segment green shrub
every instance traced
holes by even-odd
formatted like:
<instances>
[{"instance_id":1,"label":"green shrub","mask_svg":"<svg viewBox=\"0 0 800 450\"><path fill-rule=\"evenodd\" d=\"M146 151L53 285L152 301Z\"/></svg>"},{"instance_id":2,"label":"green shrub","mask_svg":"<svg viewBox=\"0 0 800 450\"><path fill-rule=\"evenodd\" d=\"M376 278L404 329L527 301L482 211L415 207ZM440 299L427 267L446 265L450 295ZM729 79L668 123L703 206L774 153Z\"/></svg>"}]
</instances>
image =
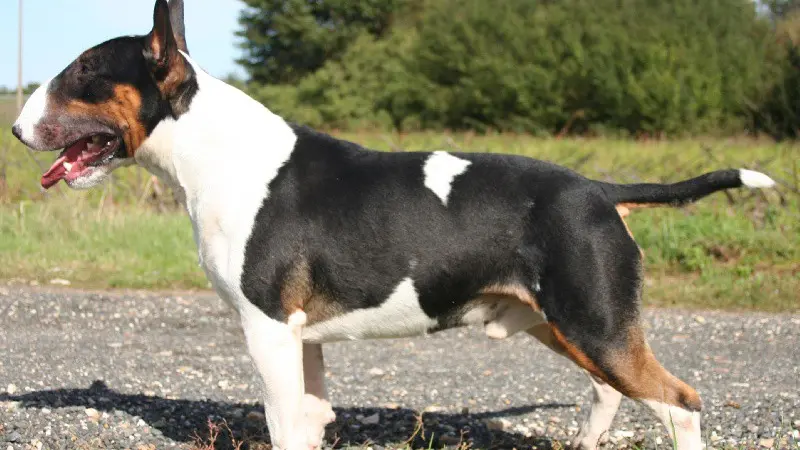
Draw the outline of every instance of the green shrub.
<instances>
[{"instance_id":1,"label":"green shrub","mask_svg":"<svg viewBox=\"0 0 800 450\"><path fill-rule=\"evenodd\" d=\"M294 120L328 128L392 127L403 130L420 128L490 130L542 133L688 134L770 127L788 129L796 124L794 95L797 73L782 50L767 17L759 16L753 3L747 0L677 0L666 2L647 0L505 0L499 3L482 0L393 0L376 9L376 0L349 1L249 0L251 17L269 17L272 34L259 36L255 26L248 26L242 36L248 37L249 53L265 56L245 62L255 84L250 92L270 108ZM296 17L272 9L288 5L299 11ZM275 65L286 64L281 73L264 74ZM309 63L298 55L323 55ZM286 47L269 47L273 41L281 41ZM354 11L349 15L342 13L345 4ZM269 88L257 86L270 79Z\"/></svg>"}]
</instances>

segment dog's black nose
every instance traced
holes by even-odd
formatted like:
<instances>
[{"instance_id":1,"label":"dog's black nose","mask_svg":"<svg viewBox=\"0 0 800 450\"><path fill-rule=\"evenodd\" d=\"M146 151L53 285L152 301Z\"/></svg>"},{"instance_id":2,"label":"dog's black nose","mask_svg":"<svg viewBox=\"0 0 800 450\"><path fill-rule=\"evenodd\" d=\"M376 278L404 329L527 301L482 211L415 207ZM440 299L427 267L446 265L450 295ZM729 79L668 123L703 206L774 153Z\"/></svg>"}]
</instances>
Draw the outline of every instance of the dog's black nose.
<instances>
[{"instance_id":1,"label":"dog's black nose","mask_svg":"<svg viewBox=\"0 0 800 450\"><path fill-rule=\"evenodd\" d=\"M16 138L21 140L21 135L22 133L21 126L17 124L16 124L12 126L12 133Z\"/></svg>"}]
</instances>

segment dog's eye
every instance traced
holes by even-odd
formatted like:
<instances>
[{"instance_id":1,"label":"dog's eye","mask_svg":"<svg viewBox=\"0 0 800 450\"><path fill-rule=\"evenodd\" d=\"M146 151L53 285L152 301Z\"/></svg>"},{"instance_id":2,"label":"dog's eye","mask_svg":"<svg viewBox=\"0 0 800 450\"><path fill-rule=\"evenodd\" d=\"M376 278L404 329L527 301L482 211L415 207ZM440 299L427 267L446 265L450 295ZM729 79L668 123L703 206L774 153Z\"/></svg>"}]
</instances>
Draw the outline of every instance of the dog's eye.
<instances>
[{"instance_id":1,"label":"dog's eye","mask_svg":"<svg viewBox=\"0 0 800 450\"><path fill-rule=\"evenodd\" d=\"M96 76L84 83L81 96L81 99L90 103L99 103L107 100L113 96L113 92L112 83L100 76Z\"/></svg>"}]
</instances>

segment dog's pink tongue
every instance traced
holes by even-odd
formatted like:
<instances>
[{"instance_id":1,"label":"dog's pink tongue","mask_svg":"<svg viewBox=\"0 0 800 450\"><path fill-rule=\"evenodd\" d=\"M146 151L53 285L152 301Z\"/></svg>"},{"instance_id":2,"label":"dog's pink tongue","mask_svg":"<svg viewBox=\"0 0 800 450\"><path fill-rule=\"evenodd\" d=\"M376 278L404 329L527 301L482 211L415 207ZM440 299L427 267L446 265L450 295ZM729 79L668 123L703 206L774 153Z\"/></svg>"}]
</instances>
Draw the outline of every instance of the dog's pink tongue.
<instances>
[{"instance_id":1,"label":"dog's pink tongue","mask_svg":"<svg viewBox=\"0 0 800 450\"><path fill-rule=\"evenodd\" d=\"M44 173L41 179L41 184L43 188L48 189L57 183L66 175L67 171L63 166L63 163L67 160L66 155L58 158L48 171Z\"/></svg>"},{"instance_id":2,"label":"dog's pink tongue","mask_svg":"<svg viewBox=\"0 0 800 450\"><path fill-rule=\"evenodd\" d=\"M49 170L43 174L40 182L43 188L48 189L57 183L67 175L68 171L63 165L66 161L75 165L80 155L86 147L86 143L85 140L81 140L67 149L67 151L55 161ZM73 167L73 170L78 169L77 167Z\"/></svg>"}]
</instances>

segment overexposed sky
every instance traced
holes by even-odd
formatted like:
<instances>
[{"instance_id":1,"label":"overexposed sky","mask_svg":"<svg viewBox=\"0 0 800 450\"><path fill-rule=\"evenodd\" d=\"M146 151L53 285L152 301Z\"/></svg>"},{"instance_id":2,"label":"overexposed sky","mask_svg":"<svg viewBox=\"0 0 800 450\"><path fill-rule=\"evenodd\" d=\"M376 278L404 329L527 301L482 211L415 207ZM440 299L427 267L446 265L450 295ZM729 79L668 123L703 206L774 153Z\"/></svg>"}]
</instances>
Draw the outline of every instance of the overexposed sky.
<instances>
[{"instance_id":1,"label":"overexposed sky","mask_svg":"<svg viewBox=\"0 0 800 450\"><path fill-rule=\"evenodd\" d=\"M26 83L33 81L40 82L53 76L59 72L84 50L111 38L123 35L145 35L152 27L153 0L23 0L24 44L23 77ZM240 54L234 32L238 28L237 17L244 4L236 0L184 0L186 11L187 42L194 59L206 70L214 76L222 77L230 73L243 73L234 61ZM3 0L0 15L0 86L15 87L17 78L17 34L18 0Z\"/></svg>"}]
</instances>

